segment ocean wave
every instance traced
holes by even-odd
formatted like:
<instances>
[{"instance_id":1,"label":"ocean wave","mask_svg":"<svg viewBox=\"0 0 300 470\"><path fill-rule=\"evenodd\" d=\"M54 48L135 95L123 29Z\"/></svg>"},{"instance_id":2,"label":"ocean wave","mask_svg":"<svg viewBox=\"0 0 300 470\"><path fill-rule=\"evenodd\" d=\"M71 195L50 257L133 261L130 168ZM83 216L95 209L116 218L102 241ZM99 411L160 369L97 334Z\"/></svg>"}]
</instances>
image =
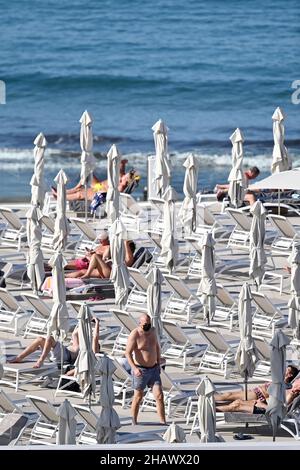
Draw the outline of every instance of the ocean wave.
<instances>
[{"instance_id":1,"label":"ocean wave","mask_svg":"<svg viewBox=\"0 0 300 470\"><path fill-rule=\"evenodd\" d=\"M231 168L231 154L222 152L218 153L207 153L196 151L191 152L171 152L170 157L171 167L175 169L181 168L188 155L192 154L199 160L200 168L210 169L211 168ZM20 171L33 169L34 164L33 149L18 149L0 148L0 163L2 171ZM63 168L67 170L70 166L75 170L80 170L80 151L64 151L54 148L47 148L45 154L45 168L51 170ZM262 170L269 170L271 165L272 157L272 153L269 152L260 154L244 156L244 166L247 167L255 165ZM147 166L148 157L155 153L135 152L125 153L121 157L128 159L128 168L133 166L138 170L140 169L144 171ZM105 154L95 152L97 164L97 168L106 169L107 161ZM300 154L290 153L294 167L300 166Z\"/></svg>"}]
</instances>

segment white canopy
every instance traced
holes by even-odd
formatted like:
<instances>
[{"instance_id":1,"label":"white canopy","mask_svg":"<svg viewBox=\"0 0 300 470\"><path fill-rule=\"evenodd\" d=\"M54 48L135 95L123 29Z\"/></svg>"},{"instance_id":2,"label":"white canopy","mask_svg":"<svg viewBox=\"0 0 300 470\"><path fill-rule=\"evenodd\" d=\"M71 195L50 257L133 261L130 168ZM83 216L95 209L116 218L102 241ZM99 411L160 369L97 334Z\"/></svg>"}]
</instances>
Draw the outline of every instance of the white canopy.
<instances>
[{"instance_id":1,"label":"white canopy","mask_svg":"<svg viewBox=\"0 0 300 470\"><path fill-rule=\"evenodd\" d=\"M291 190L300 190L300 168L281 172L280 173L276 173L262 180L258 181L254 184L249 186L248 189L252 190L259 189L275 189L286 190L284 189Z\"/></svg>"}]
</instances>

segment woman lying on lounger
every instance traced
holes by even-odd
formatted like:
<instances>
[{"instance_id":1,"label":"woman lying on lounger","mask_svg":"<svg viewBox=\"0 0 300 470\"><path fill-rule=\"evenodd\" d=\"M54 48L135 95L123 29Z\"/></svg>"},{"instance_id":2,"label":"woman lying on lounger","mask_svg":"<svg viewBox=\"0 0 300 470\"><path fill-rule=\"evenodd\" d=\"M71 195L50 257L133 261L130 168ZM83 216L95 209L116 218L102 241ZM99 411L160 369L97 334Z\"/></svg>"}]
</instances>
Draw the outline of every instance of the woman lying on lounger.
<instances>
[{"instance_id":1,"label":"woman lying on lounger","mask_svg":"<svg viewBox=\"0 0 300 470\"><path fill-rule=\"evenodd\" d=\"M107 249L104 253L94 252L90 252L91 258L90 256L88 267L79 270L75 272L69 273L65 276L68 278L79 278L83 279L92 278L98 278L107 279L110 277L112 265L110 258L110 247L108 244ZM134 257L135 245L133 241L129 240L124 240L125 252L125 263L127 267L131 267L134 262Z\"/></svg>"},{"instance_id":2,"label":"woman lying on lounger","mask_svg":"<svg viewBox=\"0 0 300 470\"><path fill-rule=\"evenodd\" d=\"M229 404L225 405L216 405L216 411L226 412L243 412L255 414L264 414L268 405L269 393L268 391L271 383L269 382L257 387L256 387L248 392L248 400L243 399L245 395L244 391L236 392L230 392L222 394L215 394L215 401L233 401ZM286 404L289 405L294 399L294 398L300 394L300 379L296 379L291 388L286 390ZM285 379L286 384L290 383L298 374L298 370L293 366L288 366L286 370Z\"/></svg>"}]
</instances>

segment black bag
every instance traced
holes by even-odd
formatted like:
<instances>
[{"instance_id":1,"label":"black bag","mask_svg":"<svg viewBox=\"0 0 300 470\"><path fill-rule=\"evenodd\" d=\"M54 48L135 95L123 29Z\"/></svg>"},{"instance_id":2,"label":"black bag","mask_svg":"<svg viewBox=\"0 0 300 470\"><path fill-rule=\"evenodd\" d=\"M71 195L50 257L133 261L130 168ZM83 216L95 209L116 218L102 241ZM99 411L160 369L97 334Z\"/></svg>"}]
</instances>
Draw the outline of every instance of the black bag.
<instances>
[{"instance_id":1,"label":"black bag","mask_svg":"<svg viewBox=\"0 0 300 470\"><path fill-rule=\"evenodd\" d=\"M63 378L61 381L60 388L64 390L70 391L78 393L81 393L81 390L79 385L76 381L65 379L67 378Z\"/></svg>"},{"instance_id":2,"label":"black bag","mask_svg":"<svg viewBox=\"0 0 300 470\"><path fill-rule=\"evenodd\" d=\"M1 269L0 271L0 287L2 288L6 288L6 283L4 277L3 279L4 273Z\"/></svg>"}]
</instances>

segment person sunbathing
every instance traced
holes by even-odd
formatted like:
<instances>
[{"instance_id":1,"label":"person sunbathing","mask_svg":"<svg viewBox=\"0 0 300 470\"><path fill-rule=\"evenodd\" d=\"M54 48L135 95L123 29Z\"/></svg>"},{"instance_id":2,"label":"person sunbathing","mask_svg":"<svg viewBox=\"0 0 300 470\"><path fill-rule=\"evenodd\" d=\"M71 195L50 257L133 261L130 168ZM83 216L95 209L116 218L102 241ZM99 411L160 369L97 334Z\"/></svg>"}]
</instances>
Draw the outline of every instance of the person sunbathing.
<instances>
[{"instance_id":1,"label":"person sunbathing","mask_svg":"<svg viewBox=\"0 0 300 470\"><path fill-rule=\"evenodd\" d=\"M228 196L228 194L229 184L217 184L215 187L216 196L218 200L218 201L222 201L224 198ZM248 187L248 181L254 179L259 176L260 172L260 170L255 166L253 167L252 167L248 170L244 172L246 187ZM255 203L256 199L255 195L253 191L247 190L244 197L244 201L250 204L251 205Z\"/></svg>"},{"instance_id":2,"label":"person sunbathing","mask_svg":"<svg viewBox=\"0 0 300 470\"><path fill-rule=\"evenodd\" d=\"M90 262L91 258L95 253L105 257L109 256L109 248L110 243L109 238L107 232L103 230L99 235L97 240L99 241L99 245L95 249L91 250L86 249L86 255L81 258L70 260L64 268L66 270L77 270L88 269Z\"/></svg>"},{"instance_id":3,"label":"person sunbathing","mask_svg":"<svg viewBox=\"0 0 300 470\"><path fill-rule=\"evenodd\" d=\"M72 333L72 337L69 346L62 345L60 341L56 341L52 335L46 338L42 337L35 338L32 343L27 346L24 351L8 362L11 363L20 363L31 354L40 349L42 350L40 357L33 366L33 368L40 368L43 364L49 353L52 351L52 355L56 363L60 365L62 357L64 364L74 365L80 350L79 345L78 327L76 327ZM95 354L100 352L99 339L99 334L100 322L97 317L93 317L93 321L95 325L93 336L92 348ZM66 375L74 375L76 369L71 369Z\"/></svg>"},{"instance_id":4,"label":"person sunbathing","mask_svg":"<svg viewBox=\"0 0 300 470\"><path fill-rule=\"evenodd\" d=\"M216 406L216 411L223 412L243 412L253 414L265 414L266 410L268 406L268 402L269 396L264 402L259 400L252 399L248 400L244 400L238 399L227 405ZM297 379L294 383L291 389L286 390L286 406L290 405L293 401L300 393L300 379Z\"/></svg>"},{"instance_id":5,"label":"person sunbathing","mask_svg":"<svg viewBox=\"0 0 300 470\"><path fill-rule=\"evenodd\" d=\"M90 184L91 188L92 188L96 191L98 191L102 184L105 187L107 184L107 180L101 181L101 180L97 178L97 176L93 174ZM84 185L80 180L77 185L74 187L66 190L67 195L68 194L72 194L76 193L79 189L84 189ZM128 162L127 158L120 161L120 178L124 176L126 173L126 165ZM54 189L56 188L51 188Z\"/></svg>"},{"instance_id":6,"label":"person sunbathing","mask_svg":"<svg viewBox=\"0 0 300 470\"><path fill-rule=\"evenodd\" d=\"M252 389L248 390L247 397L248 395L248 400L259 400L265 402L269 396L268 389L272 382L266 382L265 384L259 385ZM234 392L227 392L219 394L215 394L215 400L219 402L220 401L232 402L239 399L243 400L245 396L245 391L236 391ZM293 365L289 365L286 369L285 374L285 383L288 384L292 382L299 372L297 368Z\"/></svg>"},{"instance_id":7,"label":"person sunbathing","mask_svg":"<svg viewBox=\"0 0 300 470\"><path fill-rule=\"evenodd\" d=\"M106 279L110 278L111 271L112 267L110 251L110 247L108 245L107 251L102 254L94 252L91 256L88 268L81 269L75 272L69 273L65 276L68 278L82 278L80 279L99 278ZM125 263L127 267L131 267L134 262L134 257L135 245L133 241L129 240L124 240L125 254Z\"/></svg>"}]
</instances>

